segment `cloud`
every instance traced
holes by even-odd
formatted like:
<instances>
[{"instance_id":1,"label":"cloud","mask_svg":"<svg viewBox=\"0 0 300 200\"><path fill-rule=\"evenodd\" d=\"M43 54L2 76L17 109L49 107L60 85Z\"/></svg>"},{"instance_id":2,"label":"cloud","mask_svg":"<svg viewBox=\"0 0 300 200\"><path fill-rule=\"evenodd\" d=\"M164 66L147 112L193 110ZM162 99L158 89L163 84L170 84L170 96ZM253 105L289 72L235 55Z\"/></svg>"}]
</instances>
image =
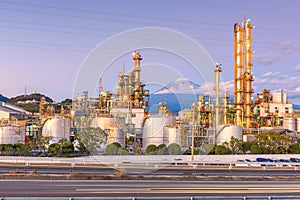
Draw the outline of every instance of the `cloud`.
<instances>
[{"instance_id":1,"label":"cloud","mask_svg":"<svg viewBox=\"0 0 300 200\"><path fill-rule=\"evenodd\" d=\"M254 53L253 61L256 63L263 65L270 65L276 60L278 56L273 53L275 52L269 52L264 55L255 55Z\"/></svg>"},{"instance_id":2,"label":"cloud","mask_svg":"<svg viewBox=\"0 0 300 200\"><path fill-rule=\"evenodd\" d=\"M234 84L233 80L228 81L222 83L223 85L223 87L226 91L228 88L229 91L233 91L234 85Z\"/></svg>"},{"instance_id":3,"label":"cloud","mask_svg":"<svg viewBox=\"0 0 300 200\"><path fill-rule=\"evenodd\" d=\"M290 41L288 41L279 43L277 49L276 47L274 48L275 50L270 51L264 54L253 54L253 61L257 64L266 65L270 65L285 55L300 50L300 45L297 43Z\"/></svg>"},{"instance_id":4,"label":"cloud","mask_svg":"<svg viewBox=\"0 0 300 200\"><path fill-rule=\"evenodd\" d=\"M261 76L261 77L265 78L274 77L278 75L279 74L281 73L278 71L274 72L270 71L265 73Z\"/></svg>"},{"instance_id":5,"label":"cloud","mask_svg":"<svg viewBox=\"0 0 300 200\"><path fill-rule=\"evenodd\" d=\"M289 99L291 99L296 100L292 103L300 103L300 82L300 75L290 76L292 75L282 74L278 72L267 72L259 77L255 78L254 83L253 82L255 90L256 89L255 93L260 92L259 90L266 89L271 89L272 92L280 92L281 89L285 89L284 90L287 95ZM299 102L297 102L295 101L299 101Z\"/></svg>"},{"instance_id":6,"label":"cloud","mask_svg":"<svg viewBox=\"0 0 300 200\"><path fill-rule=\"evenodd\" d=\"M296 72L300 72L300 64L296 65L294 69Z\"/></svg>"},{"instance_id":7,"label":"cloud","mask_svg":"<svg viewBox=\"0 0 300 200\"><path fill-rule=\"evenodd\" d=\"M300 50L300 45L296 43L289 41L285 42L282 42L280 45L283 50L285 53L289 53Z\"/></svg>"}]
</instances>

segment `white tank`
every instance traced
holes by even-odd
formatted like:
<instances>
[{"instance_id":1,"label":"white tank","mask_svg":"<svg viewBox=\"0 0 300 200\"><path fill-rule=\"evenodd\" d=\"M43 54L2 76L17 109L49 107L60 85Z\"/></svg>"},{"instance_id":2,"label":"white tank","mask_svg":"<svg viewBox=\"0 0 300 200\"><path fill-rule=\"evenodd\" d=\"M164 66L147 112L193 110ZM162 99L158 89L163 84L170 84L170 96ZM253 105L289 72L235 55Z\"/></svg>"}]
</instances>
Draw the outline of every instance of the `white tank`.
<instances>
[{"instance_id":1,"label":"white tank","mask_svg":"<svg viewBox=\"0 0 300 200\"><path fill-rule=\"evenodd\" d=\"M166 145L168 146L170 144L175 143L180 144L180 139L179 134L177 130L176 126L170 126L163 128L166 130L164 130L166 134L167 138L167 141Z\"/></svg>"},{"instance_id":2,"label":"white tank","mask_svg":"<svg viewBox=\"0 0 300 200\"><path fill-rule=\"evenodd\" d=\"M117 142L123 147L125 147L125 138L124 131L123 131L117 127L112 127L107 131L109 132L108 141L107 143L110 144L116 142Z\"/></svg>"},{"instance_id":3,"label":"white tank","mask_svg":"<svg viewBox=\"0 0 300 200\"><path fill-rule=\"evenodd\" d=\"M146 149L147 146L151 144L157 145L165 143L164 142L165 139L166 141L166 135L164 132L164 126L165 126L172 123L174 117L170 116L155 115L151 115L151 117L147 118L144 124L143 129L143 149Z\"/></svg>"},{"instance_id":4,"label":"white tank","mask_svg":"<svg viewBox=\"0 0 300 200\"><path fill-rule=\"evenodd\" d=\"M296 131L296 118L283 118L283 128L288 129L294 131Z\"/></svg>"},{"instance_id":5,"label":"white tank","mask_svg":"<svg viewBox=\"0 0 300 200\"><path fill-rule=\"evenodd\" d=\"M240 140L242 140L242 128L241 126L225 125L220 129L218 130L217 135L216 141L217 145L219 145L226 141L229 142L232 136Z\"/></svg>"},{"instance_id":6,"label":"white tank","mask_svg":"<svg viewBox=\"0 0 300 200\"><path fill-rule=\"evenodd\" d=\"M58 116L60 117L53 117L49 119L47 119L43 126L42 133L45 136L49 136L52 138L52 142L57 143L60 139L64 138L68 140L69 140L70 134L70 132L71 120L67 118L62 117Z\"/></svg>"},{"instance_id":7,"label":"white tank","mask_svg":"<svg viewBox=\"0 0 300 200\"><path fill-rule=\"evenodd\" d=\"M21 126L17 126L11 125L13 126L0 126L0 144L14 144L18 142L19 141L25 141L25 127Z\"/></svg>"},{"instance_id":8,"label":"white tank","mask_svg":"<svg viewBox=\"0 0 300 200\"><path fill-rule=\"evenodd\" d=\"M104 117L100 116L102 117L97 117L92 119L91 126L92 127L101 127L99 128L104 129L110 126L114 123L114 119L111 117Z\"/></svg>"},{"instance_id":9,"label":"white tank","mask_svg":"<svg viewBox=\"0 0 300 200\"><path fill-rule=\"evenodd\" d=\"M125 136L124 132L125 122L125 118L116 118L116 122L114 122L114 118L112 117L108 117L100 116L102 117L97 117L93 119L92 118L91 127L99 127L104 130L108 133L108 137L107 144L112 144L110 143L117 142L119 143L123 146L121 147L125 147Z\"/></svg>"},{"instance_id":10,"label":"white tank","mask_svg":"<svg viewBox=\"0 0 300 200\"><path fill-rule=\"evenodd\" d=\"M300 118L297 118L296 121L296 131L299 132L300 132Z\"/></svg>"}]
</instances>

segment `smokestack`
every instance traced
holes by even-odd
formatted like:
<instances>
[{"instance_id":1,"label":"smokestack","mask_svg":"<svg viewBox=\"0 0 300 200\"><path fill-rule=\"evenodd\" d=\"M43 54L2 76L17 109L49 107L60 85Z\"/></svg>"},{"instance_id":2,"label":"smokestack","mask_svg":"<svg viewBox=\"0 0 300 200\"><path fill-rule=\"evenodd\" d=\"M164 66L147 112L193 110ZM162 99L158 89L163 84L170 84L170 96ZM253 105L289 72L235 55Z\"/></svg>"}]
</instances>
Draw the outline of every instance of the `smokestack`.
<instances>
[{"instance_id":1,"label":"smokestack","mask_svg":"<svg viewBox=\"0 0 300 200\"><path fill-rule=\"evenodd\" d=\"M220 90L220 74L222 71L221 66L220 68L221 64L217 64L215 70L214 69L215 75L215 84L214 82L215 86L215 124L216 130L220 122L219 107L220 109L220 94L219 96Z\"/></svg>"},{"instance_id":2,"label":"smokestack","mask_svg":"<svg viewBox=\"0 0 300 200\"><path fill-rule=\"evenodd\" d=\"M99 83L99 108L102 108L103 99L101 98L103 98L102 95L103 89L102 82L102 78L100 78Z\"/></svg>"}]
</instances>

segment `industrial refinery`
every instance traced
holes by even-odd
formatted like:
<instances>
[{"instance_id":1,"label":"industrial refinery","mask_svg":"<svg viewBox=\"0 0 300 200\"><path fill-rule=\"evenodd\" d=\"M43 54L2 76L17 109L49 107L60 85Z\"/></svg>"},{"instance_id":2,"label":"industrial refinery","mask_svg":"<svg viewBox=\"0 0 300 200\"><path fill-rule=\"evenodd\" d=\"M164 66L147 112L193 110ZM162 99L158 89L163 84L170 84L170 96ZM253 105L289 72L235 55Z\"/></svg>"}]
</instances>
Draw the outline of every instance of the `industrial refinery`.
<instances>
[{"instance_id":1,"label":"industrial refinery","mask_svg":"<svg viewBox=\"0 0 300 200\"><path fill-rule=\"evenodd\" d=\"M36 139L42 135L51 138L51 143L57 143L63 138L72 141L76 140L75 135L80 133L88 127L100 128L105 132L107 139L101 151L109 144L116 142L131 151L138 147L145 151L146 147L152 144L156 145L178 143L182 149L195 148L203 148L207 144L222 144L234 137L241 141L254 141L256 133L272 130L294 133L294 139L298 140L297 132L300 132L300 115L293 110L292 103L288 101L283 89L278 93L265 89L254 96L253 85L254 77L252 71L253 62L252 57L253 51L251 46L253 25L248 20L244 20L240 23L236 23L233 28L234 42L234 48L233 52L234 58L233 72L234 88L232 101L228 91L220 89L220 79L222 71L221 65L217 64L214 70L214 95L199 94L198 101L193 103L190 108L179 111L178 116L172 114L165 102L158 103L158 113L150 113L149 104L151 100L151 93L141 79L142 67L141 69L142 55L137 51L132 53L134 66L132 71L128 73L120 70L116 91L104 91L102 81L105 77L99 77L99 97L89 97L88 92L82 90L82 95L72 100L72 107L66 108L62 105L60 109L54 107L44 98L40 99L38 116L33 116L25 110L2 102L0 108L0 118L1 122L0 133L0 143L4 144L9 143L13 144L22 141L26 142Z\"/></svg>"}]
</instances>

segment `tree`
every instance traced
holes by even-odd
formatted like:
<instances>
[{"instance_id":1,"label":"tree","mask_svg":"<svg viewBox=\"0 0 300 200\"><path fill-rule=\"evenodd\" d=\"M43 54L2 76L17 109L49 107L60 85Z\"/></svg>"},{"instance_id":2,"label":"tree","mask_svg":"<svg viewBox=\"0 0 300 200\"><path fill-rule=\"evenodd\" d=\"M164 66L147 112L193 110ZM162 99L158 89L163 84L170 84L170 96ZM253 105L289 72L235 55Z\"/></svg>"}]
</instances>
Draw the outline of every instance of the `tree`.
<instances>
[{"instance_id":1,"label":"tree","mask_svg":"<svg viewBox=\"0 0 300 200\"><path fill-rule=\"evenodd\" d=\"M62 145L67 142L69 141L65 138L60 138L62 139L59 139L58 143Z\"/></svg>"},{"instance_id":2,"label":"tree","mask_svg":"<svg viewBox=\"0 0 300 200\"><path fill-rule=\"evenodd\" d=\"M48 155L53 156L58 156L60 155L62 151L62 147L61 144L57 143L54 143L50 145L48 149Z\"/></svg>"},{"instance_id":3,"label":"tree","mask_svg":"<svg viewBox=\"0 0 300 200\"><path fill-rule=\"evenodd\" d=\"M67 154L74 153L74 147L73 143L69 142L67 142L63 144L61 148L61 153L63 154Z\"/></svg>"},{"instance_id":4,"label":"tree","mask_svg":"<svg viewBox=\"0 0 300 200\"><path fill-rule=\"evenodd\" d=\"M173 143L169 145L168 148L169 155L178 155L182 154L181 148L179 144L175 143Z\"/></svg>"},{"instance_id":5,"label":"tree","mask_svg":"<svg viewBox=\"0 0 300 200\"><path fill-rule=\"evenodd\" d=\"M16 145L15 143L13 147L14 149L15 155L18 156L23 156L30 155L30 152L25 144L21 143L16 143Z\"/></svg>"},{"instance_id":6,"label":"tree","mask_svg":"<svg viewBox=\"0 0 300 200\"><path fill-rule=\"evenodd\" d=\"M134 154L138 155L142 154L142 148L140 144L139 143L135 143Z\"/></svg>"},{"instance_id":7,"label":"tree","mask_svg":"<svg viewBox=\"0 0 300 200\"><path fill-rule=\"evenodd\" d=\"M225 155L230 154L230 150L225 146L223 145L217 145L215 148L215 154L218 155Z\"/></svg>"},{"instance_id":8,"label":"tree","mask_svg":"<svg viewBox=\"0 0 300 200\"><path fill-rule=\"evenodd\" d=\"M242 142L237 138L232 136L229 142L229 149L231 153L231 154L235 154L241 152L242 152Z\"/></svg>"},{"instance_id":9,"label":"tree","mask_svg":"<svg viewBox=\"0 0 300 200\"><path fill-rule=\"evenodd\" d=\"M261 148L260 147L258 144L252 144L250 150L252 155L253 154L262 154L263 153L263 149Z\"/></svg>"},{"instance_id":10,"label":"tree","mask_svg":"<svg viewBox=\"0 0 300 200\"><path fill-rule=\"evenodd\" d=\"M216 145L214 144L207 144L204 146L205 154L210 155L214 155L215 153L215 149Z\"/></svg>"},{"instance_id":11,"label":"tree","mask_svg":"<svg viewBox=\"0 0 300 200\"><path fill-rule=\"evenodd\" d=\"M118 155L129 155L129 152L127 148L123 147L119 148L118 149Z\"/></svg>"},{"instance_id":12,"label":"tree","mask_svg":"<svg viewBox=\"0 0 300 200\"><path fill-rule=\"evenodd\" d=\"M46 153L46 151L48 148L50 143L51 137L49 136L40 135L39 139L38 137L37 145L38 149L42 149L44 153L45 151Z\"/></svg>"},{"instance_id":13,"label":"tree","mask_svg":"<svg viewBox=\"0 0 300 200\"><path fill-rule=\"evenodd\" d=\"M80 151L81 155L85 156L90 155L90 153L82 142L78 142L78 145L76 146L79 151Z\"/></svg>"},{"instance_id":14,"label":"tree","mask_svg":"<svg viewBox=\"0 0 300 200\"><path fill-rule=\"evenodd\" d=\"M294 144L290 145L288 149L288 153L293 154L300 154L300 148L298 144Z\"/></svg>"},{"instance_id":15,"label":"tree","mask_svg":"<svg viewBox=\"0 0 300 200\"><path fill-rule=\"evenodd\" d=\"M291 145L291 139L284 133L273 132L269 131L271 132L261 133L257 134L256 137L256 142L263 151L263 153L268 154L280 153L281 149L283 149L283 151L287 152L289 145Z\"/></svg>"},{"instance_id":16,"label":"tree","mask_svg":"<svg viewBox=\"0 0 300 200\"><path fill-rule=\"evenodd\" d=\"M168 155L169 153L168 154L168 149L166 145L167 144L161 144L157 146L157 154L160 155Z\"/></svg>"},{"instance_id":17,"label":"tree","mask_svg":"<svg viewBox=\"0 0 300 200\"><path fill-rule=\"evenodd\" d=\"M157 150L161 149L167 146L165 145L167 144L161 144L157 146Z\"/></svg>"},{"instance_id":18,"label":"tree","mask_svg":"<svg viewBox=\"0 0 300 200\"><path fill-rule=\"evenodd\" d=\"M147 146L146 149L146 154L151 154L152 155L157 153L157 146L153 144L151 144Z\"/></svg>"},{"instance_id":19,"label":"tree","mask_svg":"<svg viewBox=\"0 0 300 200\"><path fill-rule=\"evenodd\" d=\"M91 154L96 154L101 149L101 145L106 144L107 140L107 134L101 128L97 127L96 128L90 127L85 128L80 130L82 131L78 132L78 141L83 143L87 149Z\"/></svg>"},{"instance_id":20,"label":"tree","mask_svg":"<svg viewBox=\"0 0 300 200\"><path fill-rule=\"evenodd\" d=\"M4 144L3 149L3 155L13 155L14 153L14 148L12 144Z\"/></svg>"},{"instance_id":21,"label":"tree","mask_svg":"<svg viewBox=\"0 0 300 200\"><path fill-rule=\"evenodd\" d=\"M113 144L119 148L121 148L122 147L120 143L116 142L111 143Z\"/></svg>"},{"instance_id":22,"label":"tree","mask_svg":"<svg viewBox=\"0 0 300 200\"><path fill-rule=\"evenodd\" d=\"M108 145L107 146L105 150L105 154L110 155L117 155L118 153L118 151L120 147L117 145L113 143Z\"/></svg>"},{"instance_id":23,"label":"tree","mask_svg":"<svg viewBox=\"0 0 300 200\"><path fill-rule=\"evenodd\" d=\"M251 152L251 147L252 143L250 142L242 142L242 152L244 153Z\"/></svg>"},{"instance_id":24,"label":"tree","mask_svg":"<svg viewBox=\"0 0 300 200\"><path fill-rule=\"evenodd\" d=\"M157 150L157 154L160 155L168 155L169 154L168 147L164 146L165 147L162 147Z\"/></svg>"}]
</instances>

